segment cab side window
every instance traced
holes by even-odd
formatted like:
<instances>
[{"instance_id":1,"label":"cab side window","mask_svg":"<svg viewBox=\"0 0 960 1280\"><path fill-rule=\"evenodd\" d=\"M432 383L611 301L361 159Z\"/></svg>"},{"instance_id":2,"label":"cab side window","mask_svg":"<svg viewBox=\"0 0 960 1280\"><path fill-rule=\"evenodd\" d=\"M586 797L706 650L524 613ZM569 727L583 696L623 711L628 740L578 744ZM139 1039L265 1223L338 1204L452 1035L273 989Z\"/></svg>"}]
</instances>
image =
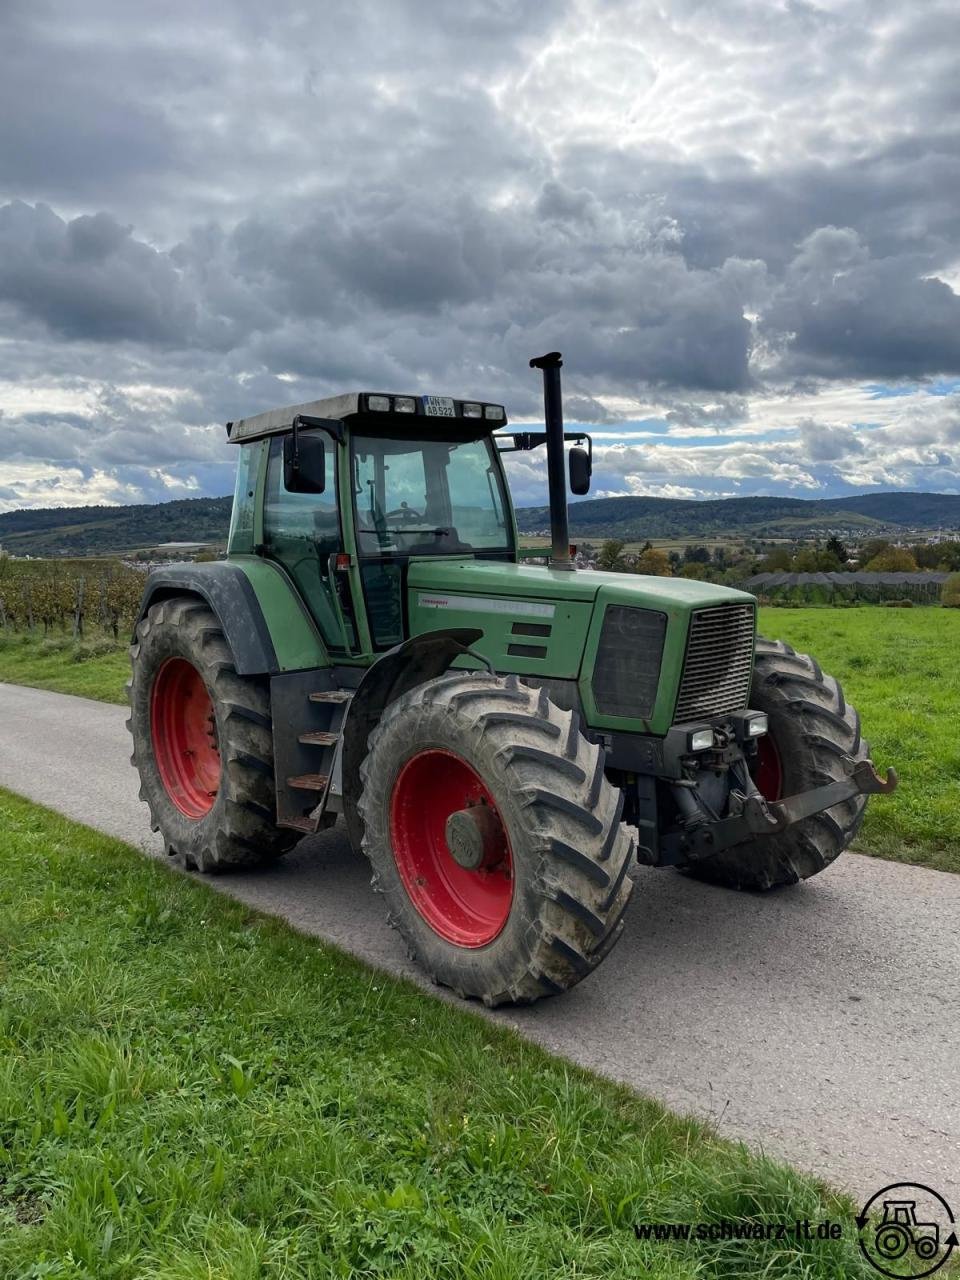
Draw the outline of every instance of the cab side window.
<instances>
[{"instance_id":1,"label":"cab side window","mask_svg":"<svg viewBox=\"0 0 960 1280\"><path fill-rule=\"evenodd\" d=\"M328 564L329 555L340 549L340 539L335 471L336 449L332 441L328 442L325 454L325 488L322 494L293 493L286 490L283 481L283 436L271 439L267 469L264 500L263 533L265 546L270 556L282 564L293 579L330 648L344 649L344 638L335 602ZM348 624L348 644L352 642Z\"/></svg>"}]
</instances>

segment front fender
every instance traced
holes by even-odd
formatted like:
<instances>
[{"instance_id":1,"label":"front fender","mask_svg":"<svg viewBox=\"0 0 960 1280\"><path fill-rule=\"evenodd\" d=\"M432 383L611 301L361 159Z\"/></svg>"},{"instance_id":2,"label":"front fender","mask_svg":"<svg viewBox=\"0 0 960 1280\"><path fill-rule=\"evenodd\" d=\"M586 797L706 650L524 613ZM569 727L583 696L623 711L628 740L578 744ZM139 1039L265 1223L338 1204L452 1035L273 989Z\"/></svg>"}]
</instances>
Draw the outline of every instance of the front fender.
<instances>
[{"instance_id":1,"label":"front fender","mask_svg":"<svg viewBox=\"0 0 960 1280\"><path fill-rule=\"evenodd\" d=\"M366 755L369 736L387 706L411 689L441 675L484 634L480 629L450 629L427 632L411 638L387 652L368 668L351 700L343 729L342 776L343 811L352 845L359 853L361 833L356 815L356 804L360 790L360 766Z\"/></svg>"}]
</instances>

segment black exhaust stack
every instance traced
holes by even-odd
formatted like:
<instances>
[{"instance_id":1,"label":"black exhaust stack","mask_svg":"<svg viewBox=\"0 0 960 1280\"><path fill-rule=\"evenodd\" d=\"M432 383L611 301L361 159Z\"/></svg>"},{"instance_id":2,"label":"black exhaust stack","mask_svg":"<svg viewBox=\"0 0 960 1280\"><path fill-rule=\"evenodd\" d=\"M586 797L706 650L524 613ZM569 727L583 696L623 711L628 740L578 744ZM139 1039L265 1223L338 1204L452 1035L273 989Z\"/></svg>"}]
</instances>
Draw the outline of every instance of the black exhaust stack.
<instances>
[{"instance_id":1,"label":"black exhaust stack","mask_svg":"<svg viewBox=\"0 0 960 1280\"><path fill-rule=\"evenodd\" d=\"M564 446L564 432L560 370L562 363L561 352L551 352L541 357L530 360L530 367L541 369L543 375L549 500L552 546L550 567L554 569L573 570L574 566L570 556Z\"/></svg>"}]
</instances>

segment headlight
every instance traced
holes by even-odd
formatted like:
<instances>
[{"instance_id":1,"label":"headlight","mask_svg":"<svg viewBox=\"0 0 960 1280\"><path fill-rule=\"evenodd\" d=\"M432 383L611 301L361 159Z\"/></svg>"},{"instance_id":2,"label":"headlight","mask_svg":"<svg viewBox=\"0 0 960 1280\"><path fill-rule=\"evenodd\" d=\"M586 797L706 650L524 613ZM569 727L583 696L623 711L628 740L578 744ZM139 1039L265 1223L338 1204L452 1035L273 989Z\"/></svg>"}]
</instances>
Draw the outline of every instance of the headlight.
<instances>
[{"instance_id":1,"label":"headlight","mask_svg":"<svg viewBox=\"0 0 960 1280\"><path fill-rule=\"evenodd\" d=\"M693 730L687 733L687 749L691 752L697 752L707 750L712 748L714 744L714 732L712 727L706 727L708 728Z\"/></svg>"},{"instance_id":2,"label":"headlight","mask_svg":"<svg viewBox=\"0 0 960 1280\"><path fill-rule=\"evenodd\" d=\"M398 396L394 398L394 411L400 413L416 413L416 408L415 398L411 397Z\"/></svg>"},{"instance_id":3,"label":"headlight","mask_svg":"<svg viewBox=\"0 0 960 1280\"><path fill-rule=\"evenodd\" d=\"M739 741L751 740L764 735L769 731L768 717L766 713L748 711L732 717L736 735Z\"/></svg>"}]
</instances>

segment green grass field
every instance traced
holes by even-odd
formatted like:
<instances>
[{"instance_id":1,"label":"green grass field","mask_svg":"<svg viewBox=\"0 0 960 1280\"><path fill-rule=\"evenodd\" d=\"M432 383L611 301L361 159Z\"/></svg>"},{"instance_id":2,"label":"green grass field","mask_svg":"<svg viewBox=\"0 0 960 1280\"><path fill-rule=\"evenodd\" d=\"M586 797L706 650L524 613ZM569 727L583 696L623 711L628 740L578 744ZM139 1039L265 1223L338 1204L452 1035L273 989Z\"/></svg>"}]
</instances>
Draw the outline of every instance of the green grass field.
<instances>
[{"instance_id":1,"label":"green grass field","mask_svg":"<svg viewBox=\"0 0 960 1280\"><path fill-rule=\"evenodd\" d=\"M878 766L894 765L901 776L900 788L894 796L872 800L857 848L878 856L960 872L960 665L960 611L933 608L895 609L863 606L849 609L761 609L760 631L817 657L824 669L840 678L847 697L857 706ZM0 679L122 703L128 673L128 660L123 647L75 661L73 645L66 639L60 651L44 652L42 642L0 632Z\"/></svg>"},{"instance_id":2,"label":"green grass field","mask_svg":"<svg viewBox=\"0 0 960 1280\"><path fill-rule=\"evenodd\" d=\"M77 645L69 637L54 635L47 642L37 635L0 631L0 681L53 690L115 703L126 703L124 688L130 671L127 645L113 643L111 639L97 635Z\"/></svg>"},{"instance_id":3,"label":"green grass field","mask_svg":"<svg viewBox=\"0 0 960 1280\"><path fill-rule=\"evenodd\" d=\"M857 1248L852 1205L813 1181L524 1043L515 1035L375 971L89 830L0 791L0 987L0 1275L17 1280L301 1280L326 1277L631 1278L698 1280L758 1276L821 1280L870 1276ZM793 1221L840 1220L844 1235L837 1241L650 1243L635 1239L635 1222Z\"/></svg>"},{"instance_id":4,"label":"green grass field","mask_svg":"<svg viewBox=\"0 0 960 1280\"><path fill-rule=\"evenodd\" d=\"M886 858L960 872L960 664L960 611L932 608L898 609L865 607L849 609L761 609L760 629L766 636L786 640L799 650L815 655L822 667L840 680L847 698L857 707L877 766L894 765L900 776L900 789L891 797L872 800L857 848Z\"/></svg>"}]
</instances>

